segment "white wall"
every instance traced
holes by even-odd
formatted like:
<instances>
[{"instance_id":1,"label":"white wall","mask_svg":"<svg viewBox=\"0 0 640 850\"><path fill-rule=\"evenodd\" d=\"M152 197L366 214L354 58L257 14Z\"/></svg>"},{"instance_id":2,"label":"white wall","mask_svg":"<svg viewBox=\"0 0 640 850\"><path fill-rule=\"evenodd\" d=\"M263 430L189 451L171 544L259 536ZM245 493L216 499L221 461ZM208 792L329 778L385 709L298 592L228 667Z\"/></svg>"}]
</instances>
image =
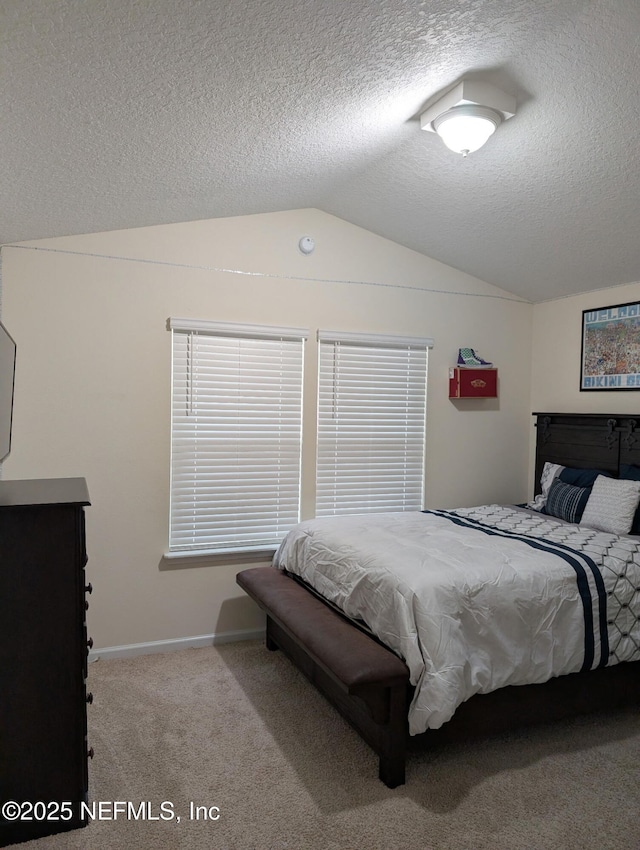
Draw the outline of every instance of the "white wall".
<instances>
[{"instance_id":1,"label":"white wall","mask_svg":"<svg viewBox=\"0 0 640 850\"><path fill-rule=\"evenodd\" d=\"M429 363L427 465L427 505L438 508L527 498L532 307L485 283L319 211L301 210L39 241L2 249L3 319L18 345L13 447L2 474L6 478L86 476L92 500L87 516L89 575L94 587L88 627L98 648L255 628L263 622L257 610L235 585L234 575L244 562L171 564L162 558L167 545L170 419L170 333L165 329L168 316L300 326L311 330L305 365L310 386L314 386L316 365L316 328L432 336L436 342ZM461 345L473 346L499 366L500 396L498 401L448 401L448 369ZM304 469L313 472L314 392L307 395ZM301 235L312 235L318 247L308 258L296 249ZM312 512L313 488L308 486L304 495L304 515Z\"/></svg>"}]
</instances>

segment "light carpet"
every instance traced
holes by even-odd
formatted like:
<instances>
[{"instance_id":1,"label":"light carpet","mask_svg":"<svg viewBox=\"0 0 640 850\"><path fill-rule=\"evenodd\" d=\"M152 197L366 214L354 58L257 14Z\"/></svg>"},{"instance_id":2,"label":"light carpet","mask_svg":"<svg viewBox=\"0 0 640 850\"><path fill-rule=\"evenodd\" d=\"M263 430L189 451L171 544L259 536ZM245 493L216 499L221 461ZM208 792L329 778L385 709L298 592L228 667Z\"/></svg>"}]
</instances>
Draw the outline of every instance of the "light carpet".
<instances>
[{"instance_id":1,"label":"light carpet","mask_svg":"<svg viewBox=\"0 0 640 850\"><path fill-rule=\"evenodd\" d=\"M89 667L89 685L96 698L89 710L89 742L96 754L90 765L90 802L103 804L103 814L85 828L21 844L27 850L127 850L144 848L210 850L485 850L640 850L640 718L637 711L587 717L465 743L443 745L409 754L406 785L390 791L377 778L377 757L280 652L269 653L261 643L253 641L165 654L96 662ZM144 801L152 817L175 815L169 820L138 820L121 813L114 815L113 801L131 802L136 813ZM201 820L190 819L190 804L200 807ZM212 819L203 820L203 806Z\"/></svg>"}]
</instances>

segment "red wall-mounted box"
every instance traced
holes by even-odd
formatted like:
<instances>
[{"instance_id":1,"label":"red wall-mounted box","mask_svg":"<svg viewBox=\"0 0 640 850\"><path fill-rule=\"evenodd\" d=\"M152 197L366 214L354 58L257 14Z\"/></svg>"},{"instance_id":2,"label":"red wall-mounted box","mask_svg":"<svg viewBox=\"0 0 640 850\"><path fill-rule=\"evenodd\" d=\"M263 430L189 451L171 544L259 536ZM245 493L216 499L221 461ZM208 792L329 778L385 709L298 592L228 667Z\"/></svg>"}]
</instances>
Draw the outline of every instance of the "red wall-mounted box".
<instances>
[{"instance_id":1,"label":"red wall-mounted box","mask_svg":"<svg viewBox=\"0 0 640 850\"><path fill-rule=\"evenodd\" d=\"M497 389L497 369L493 368L489 369L462 368L453 367L449 368L449 399L476 398L496 398L498 394Z\"/></svg>"}]
</instances>

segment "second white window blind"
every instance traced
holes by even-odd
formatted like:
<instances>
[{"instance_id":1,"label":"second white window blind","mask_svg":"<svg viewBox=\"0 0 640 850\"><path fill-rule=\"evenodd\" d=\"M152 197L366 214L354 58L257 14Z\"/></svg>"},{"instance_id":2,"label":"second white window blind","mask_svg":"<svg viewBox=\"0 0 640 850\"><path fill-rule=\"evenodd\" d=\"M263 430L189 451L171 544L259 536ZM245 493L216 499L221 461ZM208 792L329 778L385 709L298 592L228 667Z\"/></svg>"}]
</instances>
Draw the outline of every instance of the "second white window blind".
<instances>
[{"instance_id":1,"label":"second white window blind","mask_svg":"<svg viewBox=\"0 0 640 850\"><path fill-rule=\"evenodd\" d=\"M319 378L316 512L317 516L392 511L420 510L423 506L425 442L427 362L431 340L375 337L341 336L336 333L320 331L319 336Z\"/></svg>"}]
</instances>

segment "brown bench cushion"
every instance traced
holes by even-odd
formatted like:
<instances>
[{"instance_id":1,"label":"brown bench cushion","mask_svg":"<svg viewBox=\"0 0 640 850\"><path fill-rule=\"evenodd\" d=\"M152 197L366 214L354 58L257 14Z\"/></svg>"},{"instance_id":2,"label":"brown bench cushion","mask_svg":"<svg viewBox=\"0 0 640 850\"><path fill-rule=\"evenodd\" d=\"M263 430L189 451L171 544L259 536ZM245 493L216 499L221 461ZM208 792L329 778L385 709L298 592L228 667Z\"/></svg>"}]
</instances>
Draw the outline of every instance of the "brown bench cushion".
<instances>
[{"instance_id":1,"label":"brown bench cushion","mask_svg":"<svg viewBox=\"0 0 640 850\"><path fill-rule=\"evenodd\" d=\"M409 682L409 672L405 663L391 651L351 625L337 613L324 604L283 572L272 567L259 567L244 570L237 575L237 583L266 611L269 616L297 642L303 645L309 655L350 693L368 685L394 686Z\"/></svg>"}]
</instances>

